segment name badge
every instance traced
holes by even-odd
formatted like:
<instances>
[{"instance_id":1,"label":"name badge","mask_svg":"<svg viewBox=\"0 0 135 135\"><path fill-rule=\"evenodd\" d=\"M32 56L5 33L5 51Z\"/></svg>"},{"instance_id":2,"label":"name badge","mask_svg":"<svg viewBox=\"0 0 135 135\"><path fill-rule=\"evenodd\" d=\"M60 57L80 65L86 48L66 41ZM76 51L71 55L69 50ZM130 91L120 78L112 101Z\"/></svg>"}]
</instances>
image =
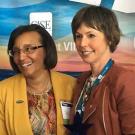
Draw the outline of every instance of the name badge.
<instances>
[{"instance_id":1,"label":"name badge","mask_svg":"<svg viewBox=\"0 0 135 135\"><path fill-rule=\"evenodd\" d=\"M70 111L72 106L72 103L70 102L64 101L60 101L60 102L62 113L64 124L68 124L69 122L70 115Z\"/></svg>"}]
</instances>

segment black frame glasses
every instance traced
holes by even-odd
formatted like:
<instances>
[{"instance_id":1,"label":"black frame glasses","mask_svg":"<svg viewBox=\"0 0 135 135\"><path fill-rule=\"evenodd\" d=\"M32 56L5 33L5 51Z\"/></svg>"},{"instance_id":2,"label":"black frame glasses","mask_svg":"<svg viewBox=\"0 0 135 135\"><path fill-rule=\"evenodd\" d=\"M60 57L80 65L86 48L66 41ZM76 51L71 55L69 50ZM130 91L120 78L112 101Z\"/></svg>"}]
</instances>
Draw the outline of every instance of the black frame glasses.
<instances>
[{"instance_id":1,"label":"black frame glasses","mask_svg":"<svg viewBox=\"0 0 135 135\"><path fill-rule=\"evenodd\" d=\"M30 54L34 53L36 49L43 47L43 45L38 45L40 46L25 46L25 47L21 49L17 48L13 48L13 49L8 51L8 55L11 57L18 56L16 55L20 54L21 50L24 54Z\"/></svg>"}]
</instances>

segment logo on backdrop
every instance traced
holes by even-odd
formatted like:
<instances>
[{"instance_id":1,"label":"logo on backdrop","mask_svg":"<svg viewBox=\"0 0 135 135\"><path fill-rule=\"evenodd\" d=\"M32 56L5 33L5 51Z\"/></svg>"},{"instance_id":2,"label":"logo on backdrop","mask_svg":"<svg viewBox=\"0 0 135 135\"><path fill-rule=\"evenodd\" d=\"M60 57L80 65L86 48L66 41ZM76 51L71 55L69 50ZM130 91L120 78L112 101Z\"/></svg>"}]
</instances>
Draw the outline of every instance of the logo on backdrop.
<instances>
[{"instance_id":1,"label":"logo on backdrop","mask_svg":"<svg viewBox=\"0 0 135 135\"><path fill-rule=\"evenodd\" d=\"M52 13L50 12L34 12L30 13L30 24L38 24L46 29L50 34L51 36L52 34Z\"/></svg>"}]
</instances>

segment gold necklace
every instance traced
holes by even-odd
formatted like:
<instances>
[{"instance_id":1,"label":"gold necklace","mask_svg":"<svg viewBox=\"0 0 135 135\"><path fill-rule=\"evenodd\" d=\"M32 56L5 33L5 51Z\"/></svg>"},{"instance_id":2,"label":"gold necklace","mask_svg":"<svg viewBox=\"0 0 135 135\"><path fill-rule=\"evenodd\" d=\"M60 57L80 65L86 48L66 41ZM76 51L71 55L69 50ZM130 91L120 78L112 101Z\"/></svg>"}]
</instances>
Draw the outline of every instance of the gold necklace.
<instances>
[{"instance_id":1,"label":"gold necklace","mask_svg":"<svg viewBox=\"0 0 135 135\"><path fill-rule=\"evenodd\" d=\"M52 85L50 80L49 78L47 84L46 82L47 86L45 85L43 89L41 90L36 90L32 88L31 90L28 86L27 88L27 92L32 95L40 95L47 94L50 90L51 88L52 90Z\"/></svg>"},{"instance_id":2,"label":"gold necklace","mask_svg":"<svg viewBox=\"0 0 135 135\"><path fill-rule=\"evenodd\" d=\"M52 87L48 88L47 90L45 89L46 90L41 90L41 92L37 92L36 90L30 90L30 89L26 91L31 95L37 96L35 95L40 96L41 96L45 94L48 94L49 92L52 88Z\"/></svg>"},{"instance_id":3,"label":"gold necklace","mask_svg":"<svg viewBox=\"0 0 135 135\"><path fill-rule=\"evenodd\" d=\"M36 107L32 109L36 110L34 109L40 109L38 108L42 109L45 108L43 109L48 110L48 102L46 101L48 98L49 94L52 90L52 86L51 88L46 91L47 90L40 92L42 93L36 93L32 91L31 93L31 91L27 91L28 93L28 97L33 97L34 102L32 103L36 104L34 106Z\"/></svg>"}]
</instances>

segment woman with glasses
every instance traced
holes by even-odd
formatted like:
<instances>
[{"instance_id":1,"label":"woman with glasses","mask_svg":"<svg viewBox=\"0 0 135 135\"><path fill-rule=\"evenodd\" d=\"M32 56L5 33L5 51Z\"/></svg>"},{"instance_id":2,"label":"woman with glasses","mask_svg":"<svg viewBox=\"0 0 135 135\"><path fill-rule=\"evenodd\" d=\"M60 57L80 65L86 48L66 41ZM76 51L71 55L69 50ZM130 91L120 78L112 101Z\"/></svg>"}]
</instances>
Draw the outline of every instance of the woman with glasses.
<instances>
[{"instance_id":1,"label":"woman with glasses","mask_svg":"<svg viewBox=\"0 0 135 135\"><path fill-rule=\"evenodd\" d=\"M74 92L73 101L73 105L71 115L71 123L73 124L67 126L71 131L73 135L127 135L135 135L135 73L121 66L112 59L112 54L115 50L120 40L121 33L119 27L115 14L110 10L106 8L97 6L88 6L79 10L73 18L72 23L72 29L73 35L77 50L83 61L90 65L90 71L84 73L78 80L77 87Z\"/></svg>"},{"instance_id":2,"label":"woman with glasses","mask_svg":"<svg viewBox=\"0 0 135 135\"><path fill-rule=\"evenodd\" d=\"M54 41L47 31L39 25L35 24L30 24L32 25L19 26L11 33L8 45L8 49L9 59L12 67L18 74L14 76L0 82L0 135L33 135L31 134L38 135L65 135L66 130L63 126L63 120L62 111L60 105L61 100L65 101L70 102L72 95L72 91L75 84L75 78L51 70L57 65L57 54L55 45Z\"/></svg>"}]
</instances>

